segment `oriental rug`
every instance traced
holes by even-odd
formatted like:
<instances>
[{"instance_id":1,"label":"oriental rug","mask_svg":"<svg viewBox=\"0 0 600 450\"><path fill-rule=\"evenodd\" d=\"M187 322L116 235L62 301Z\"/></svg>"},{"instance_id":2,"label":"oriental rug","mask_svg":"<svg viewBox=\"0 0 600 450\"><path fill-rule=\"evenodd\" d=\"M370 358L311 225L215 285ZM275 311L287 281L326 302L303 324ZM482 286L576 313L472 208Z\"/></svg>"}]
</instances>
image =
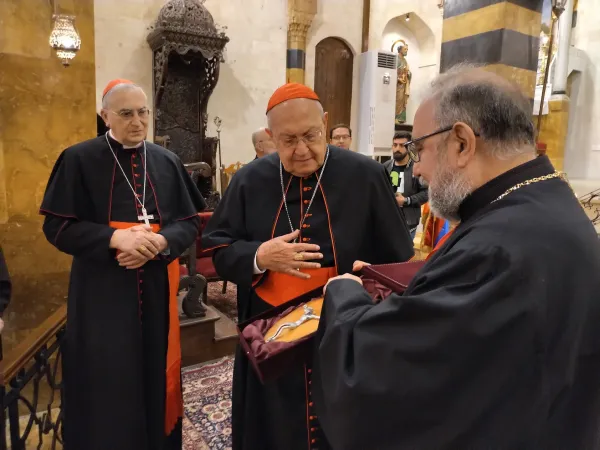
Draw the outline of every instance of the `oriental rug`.
<instances>
[{"instance_id":1,"label":"oriental rug","mask_svg":"<svg viewBox=\"0 0 600 450\"><path fill-rule=\"evenodd\" d=\"M232 449L231 430L231 394L233 371L233 356L229 356L215 362L184 369L182 374L184 406L183 433L183 450L228 450Z\"/></svg>"},{"instance_id":2,"label":"oriental rug","mask_svg":"<svg viewBox=\"0 0 600 450\"><path fill-rule=\"evenodd\" d=\"M226 294L222 294L222 282L212 282L208 284L208 290L207 295L209 304L217 309L229 318L235 323L237 323L237 286L229 281L227 284Z\"/></svg>"}]
</instances>

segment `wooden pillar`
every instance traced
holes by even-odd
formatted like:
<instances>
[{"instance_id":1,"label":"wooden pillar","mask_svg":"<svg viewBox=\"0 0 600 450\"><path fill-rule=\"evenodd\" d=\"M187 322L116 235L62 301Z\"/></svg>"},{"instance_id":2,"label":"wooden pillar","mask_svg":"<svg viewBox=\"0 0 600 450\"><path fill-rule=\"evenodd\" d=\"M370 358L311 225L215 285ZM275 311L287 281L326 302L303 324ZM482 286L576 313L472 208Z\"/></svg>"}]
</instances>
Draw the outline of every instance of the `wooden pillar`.
<instances>
[{"instance_id":1,"label":"wooden pillar","mask_svg":"<svg viewBox=\"0 0 600 450\"><path fill-rule=\"evenodd\" d=\"M363 0L363 5L362 28L362 43L361 50L363 53L368 51L369 41L370 22L371 10L371 0Z\"/></svg>"},{"instance_id":2,"label":"wooden pillar","mask_svg":"<svg viewBox=\"0 0 600 450\"><path fill-rule=\"evenodd\" d=\"M442 73L457 63L470 62L485 65L485 68L517 83L526 95L533 100L536 80L543 0L445 0L444 5L444 17L442 43L441 68Z\"/></svg>"},{"instance_id":3,"label":"wooden pillar","mask_svg":"<svg viewBox=\"0 0 600 450\"><path fill-rule=\"evenodd\" d=\"M288 33L287 46L286 69L286 82L305 83L306 49L306 40L307 34L317 10L317 0L288 0Z\"/></svg>"}]
</instances>

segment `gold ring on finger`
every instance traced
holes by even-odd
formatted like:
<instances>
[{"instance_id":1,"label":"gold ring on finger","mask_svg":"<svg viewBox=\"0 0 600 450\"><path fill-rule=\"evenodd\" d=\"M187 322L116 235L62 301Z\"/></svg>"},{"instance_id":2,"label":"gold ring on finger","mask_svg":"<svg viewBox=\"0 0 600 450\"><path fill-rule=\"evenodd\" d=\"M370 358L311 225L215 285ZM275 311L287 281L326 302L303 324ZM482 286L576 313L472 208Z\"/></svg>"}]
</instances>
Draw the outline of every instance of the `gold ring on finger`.
<instances>
[{"instance_id":1,"label":"gold ring on finger","mask_svg":"<svg viewBox=\"0 0 600 450\"><path fill-rule=\"evenodd\" d=\"M147 250L145 246L143 245L141 245L138 249L138 251L143 252Z\"/></svg>"},{"instance_id":2,"label":"gold ring on finger","mask_svg":"<svg viewBox=\"0 0 600 450\"><path fill-rule=\"evenodd\" d=\"M297 253L295 253L293 259L296 261L301 261L305 258L303 258L303 254L299 252Z\"/></svg>"}]
</instances>

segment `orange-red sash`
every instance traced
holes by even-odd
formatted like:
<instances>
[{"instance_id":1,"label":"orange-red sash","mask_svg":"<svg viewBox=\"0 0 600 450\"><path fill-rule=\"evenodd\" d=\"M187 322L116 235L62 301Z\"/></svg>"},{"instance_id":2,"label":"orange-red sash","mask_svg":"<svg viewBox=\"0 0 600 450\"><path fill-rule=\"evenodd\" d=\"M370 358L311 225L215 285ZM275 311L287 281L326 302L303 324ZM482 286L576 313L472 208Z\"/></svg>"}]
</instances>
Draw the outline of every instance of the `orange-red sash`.
<instances>
[{"instance_id":1,"label":"orange-red sash","mask_svg":"<svg viewBox=\"0 0 600 450\"><path fill-rule=\"evenodd\" d=\"M337 269L333 267L316 269L302 269L301 272L310 274L311 278L307 279L303 279L283 273L269 271L265 273L263 282L254 290L259 297L274 307L280 305L309 292L325 285L330 278L337 276Z\"/></svg>"},{"instance_id":2,"label":"orange-red sash","mask_svg":"<svg viewBox=\"0 0 600 450\"><path fill-rule=\"evenodd\" d=\"M166 435L170 435L177 423L179 418L183 417L183 403L181 381L181 355L179 313L177 296L179 285L180 276L178 259L167 265L169 285L169 323L167 357L166 366L166 394L165 417L165 431ZM140 223L110 222L109 226L118 229L125 229L141 225ZM152 230L157 233L160 229L158 224L151 224Z\"/></svg>"}]
</instances>

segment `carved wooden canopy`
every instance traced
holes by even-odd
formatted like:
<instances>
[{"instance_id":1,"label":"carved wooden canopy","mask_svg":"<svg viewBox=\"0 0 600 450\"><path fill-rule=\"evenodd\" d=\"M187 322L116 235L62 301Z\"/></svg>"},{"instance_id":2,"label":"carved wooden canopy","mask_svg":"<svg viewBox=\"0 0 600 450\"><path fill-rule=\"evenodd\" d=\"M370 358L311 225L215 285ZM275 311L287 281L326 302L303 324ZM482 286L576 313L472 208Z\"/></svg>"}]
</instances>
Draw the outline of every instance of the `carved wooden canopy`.
<instances>
[{"instance_id":1,"label":"carved wooden canopy","mask_svg":"<svg viewBox=\"0 0 600 450\"><path fill-rule=\"evenodd\" d=\"M150 29L147 40L155 55L155 100L159 100L162 93L164 79L166 75L169 54L174 51L181 55L185 55L189 52L199 52L207 60L214 60L221 61L224 48L229 39L223 31L217 31L212 15L203 5L205 0L171 0L161 8L155 23Z\"/></svg>"}]
</instances>

